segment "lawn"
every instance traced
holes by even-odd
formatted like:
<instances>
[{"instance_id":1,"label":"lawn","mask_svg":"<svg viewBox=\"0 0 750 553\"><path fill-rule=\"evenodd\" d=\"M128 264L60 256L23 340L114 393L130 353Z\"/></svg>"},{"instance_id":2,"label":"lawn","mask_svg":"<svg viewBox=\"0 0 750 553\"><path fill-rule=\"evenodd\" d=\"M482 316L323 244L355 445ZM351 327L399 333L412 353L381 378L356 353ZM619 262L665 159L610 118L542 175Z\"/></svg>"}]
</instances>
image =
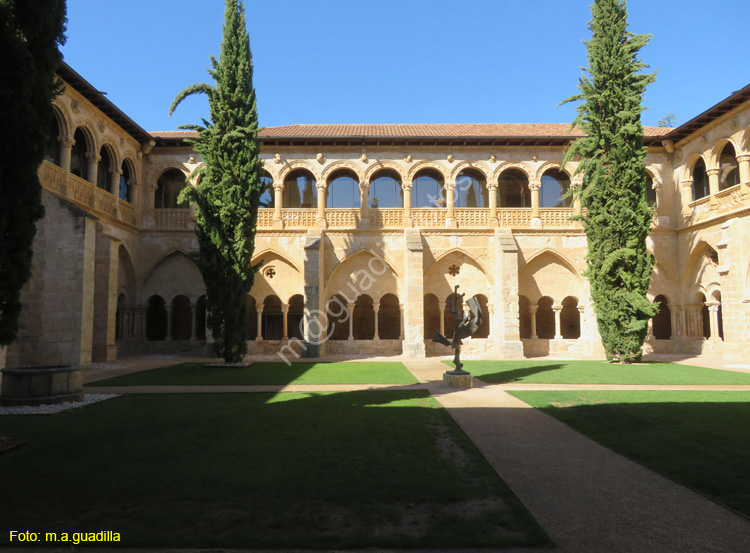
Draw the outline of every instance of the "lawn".
<instances>
[{"instance_id":1,"label":"lawn","mask_svg":"<svg viewBox=\"0 0 750 553\"><path fill-rule=\"evenodd\" d=\"M289 364L279 362L257 362L246 368L207 368L201 363L185 363L138 372L106 379L87 384L87 386L97 386L198 385L202 386L221 385L279 385L302 384L413 384L419 381L399 362L349 362L331 363L297 362Z\"/></svg>"},{"instance_id":2,"label":"lawn","mask_svg":"<svg viewBox=\"0 0 750 553\"><path fill-rule=\"evenodd\" d=\"M29 438L29 444L0 454L0 545L8 545L9 529L45 532L119 532L122 541L116 545L146 548L238 548L495 547L549 543L542 530L444 410L424 390L302 394L197 394L123 396L84 408L51 416L0 416L0 435Z\"/></svg>"},{"instance_id":3,"label":"lawn","mask_svg":"<svg viewBox=\"0 0 750 553\"><path fill-rule=\"evenodd\" d=\"M604 384L641 385L740 384L750 384L750 374L668 363L622 364L613 364L602 361L528 360L518 361L464 361L464 368L474 376L488 383Z\"/></svg>"},{"instance_id":4,"label":"lawn","mask_svg":"<svg viewBox=\"0 0 750 553\"><path fill-rule=\"evenodd\" d=\"M750 463L750 392L660 391L568 391L543 392L518 391L511 394L551 415L598 442L643 464L670 478L705 494L745 515L750 517L750 480L747 476Z\"/></svg>"}]
</instances>

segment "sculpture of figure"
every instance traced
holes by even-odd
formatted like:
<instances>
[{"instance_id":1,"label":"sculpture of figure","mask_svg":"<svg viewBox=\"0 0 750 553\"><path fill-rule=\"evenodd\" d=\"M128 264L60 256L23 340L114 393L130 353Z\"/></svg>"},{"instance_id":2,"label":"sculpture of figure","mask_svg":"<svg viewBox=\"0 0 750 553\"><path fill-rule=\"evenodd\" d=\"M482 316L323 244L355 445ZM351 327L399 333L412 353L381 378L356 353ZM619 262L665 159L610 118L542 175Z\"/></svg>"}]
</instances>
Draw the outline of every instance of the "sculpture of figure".
<instances>
[{"instance_id":1,"label":"sculpture of figure","mask_svg":"<svg viewBox=\"0 0 750 553\"><path fill-rule=\"evenodd\" d=\"M463 339L468 338L475 334L482 322L483 313L476 295L466 301L469 308L469 313L465 315L459 310L458 303L459 297L463 298L465 294L458 295L458 285L455 285L454 292L446 307L448 312L455 314L456 320L454 334L451 342L436 329L435 336L432 341L453 348L455 352L453 362L456 368L452 371L448 371L447 374L456 375L466 375L471 374L466 371L461 370L463 365L460 360L460 354Z\"/></svg>"}]
</instances>

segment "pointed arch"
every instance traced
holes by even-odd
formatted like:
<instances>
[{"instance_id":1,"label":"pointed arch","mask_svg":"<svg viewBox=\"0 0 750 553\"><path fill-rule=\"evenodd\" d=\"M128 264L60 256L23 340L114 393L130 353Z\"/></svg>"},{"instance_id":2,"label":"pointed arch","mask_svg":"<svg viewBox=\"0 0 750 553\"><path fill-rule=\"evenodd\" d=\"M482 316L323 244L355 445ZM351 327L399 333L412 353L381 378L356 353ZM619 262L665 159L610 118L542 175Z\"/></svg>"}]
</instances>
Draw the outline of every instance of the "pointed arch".
<instances>
[{"instance_id":1,"label":"pointed arch","mask_svg":"<svg viewBox=\"0 0 750 553\"><path fill-rule=\"evenodd\" d=\"M450 255L457 253L462 254L468 258L486 275L489 273L483 263L473 255L464 249L460 247L456 247L441 253L436 257L434 261L430 266L426 268L425 272L426 272L435 265L442 261L442 260Z\"/></svg>"},{"instance_id":2,"label":"pointed arch","mask_svg":"<svg viewBox=\"0 0 750 553\"><path fill-rule=\"evenodd\" d=\"M555 304L559 304L566 297L584 298L586 281L570 260L563 254L550 248L545 248L532 255L518 271L519 294L527 297L531 304L539 303L540 298L549 297ZM541 338L543 333L538 332Z\"/></svg>"},{"instance_id":3,"label":"pointed arch","mask_svg":"<svg viewBox=\"0 0 750 553\"><path fill-rule=\"evenodd\" d=\"M297 263L296 263L287 256L272 248L267 248L259 252L254 252L251 262L252 266L263 260L265 263L267 258L274 257L285 262L295 269L300 274L302 271Z\"/></svg>"},{"instance_id":4,"label":"pointed arch","mask_svg":"<svg viewBox=\"0 0 750 553\"><path fill-rule=\"evenodd\" d=\"M523 265L519 267L519 272L525 267L538 258L544 255L550 255L556 258L560 264L567 268L570 272L574 274L579 281L582 281L584 278L580 271L576 267L572 260L563 253L550 247L545 247L535 252L527 259Z\"/></svg>"},{"instance_id":5,"label":"pointed arch","mask_svg":"<svg viewBox=\"0 0 750 553\"><path fill-rule=\"evenodd\" d=\"M435 261L424 271L424 294L433 294L442 300L454 292L455 285L461 286L460 293L465 293L467 298L479 294L491 298L492 284L491 275L477 258L461 248L452 248L437 257Z\"/></svg>"},{"instance_id":6,"label":"pointed arch","mask_svg":"<svg viewBox=\"0 0 750 553\"><path fill-rule=\"evenodd\" d=\"M154 295L159 295L168 302L177 295L184 295L190 299L191 303L195 303L200 296L205 294L205 286L200 271L190 255L181 249L173 249L160 257L152 264L143 281L141 296L145 299Z\"/></svg>"},{"instance_id":7,"label":"pointed arch","mask_svg":"<svg viewBox=\"0 0 750 553\"><path fill-rule=\"evenodd\" d=\"M326 280L325 289L326 300L338 294L349 300L356 299L359 295L367 294L374 298L379 298L388 293L403 297L403 282L393 267L387 260L370 250L361 249L341 260Z\"/></svg>"}]
</instances>

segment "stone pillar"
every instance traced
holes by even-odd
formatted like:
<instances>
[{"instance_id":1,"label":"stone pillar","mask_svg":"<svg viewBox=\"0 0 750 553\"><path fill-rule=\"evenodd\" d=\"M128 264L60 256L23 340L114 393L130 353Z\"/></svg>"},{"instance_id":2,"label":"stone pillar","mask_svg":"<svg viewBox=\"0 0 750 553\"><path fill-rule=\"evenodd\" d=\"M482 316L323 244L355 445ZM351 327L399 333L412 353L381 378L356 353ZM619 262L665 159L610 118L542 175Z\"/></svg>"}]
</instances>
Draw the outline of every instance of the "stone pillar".
<instances>
[{"instance_id":1,"label":"stone pillar","mask_svg":"<svg viewBox=\"0 0 750 553\"><path fill-rule=\"evenodd\" d=\"M106 360L113 360L117 358L116 334L116 323L119 267L119 249L120 241L115 239L111 239L109 245L109 265L107 297L107 306L108 310L106 342Z\"/></svg>"},{"instance_id":2,"label":"stone pillar","mask_svg":"<svg viewBox=\"0 0 750 553\"><path fill-rule=\"evenodd\" d=\"M445 335L444 323L445 309L446 303L444 302L440 302L438 303L439 307L439 311L440 315L439 322L439 329L441 334Z\"/></svg>"},{"instance_id":3,"label":"stone pillar","mask_svg":"<svg viewBox=\"0 0 750 553\"><path fill-rule=\"evenodd\" d=\"M488 303L487 306L488 313L487 314L489 317L488 321L489 325L489 332L488 337L490 340L494 337L495 323L494 318L495 312L493 303Z\"/></svg>"},{"instance_id":4,"label":"stone pillar","mask_svg":"<svg viewBox=\"0 0 750 553\"><path fill-rule=\"evenodd\" d=\"M284 187L282 183L274 183L274 211L273 228L284 228L283 218L282 214L283 194Z\"/></svg>"},{"instance_id":5,"label":"stone pillar","mask_svg":"<svg viewBox=\"0 0 750 553\"><path fill-rule=\"evenodd\" d=\"M283 327L283 340L288 340L288 318L289 304L282 304Z\"/></svg>"},{"instance_id":6,"label":"stone pillar","mask_svg":"<svg viewBox=\"0 0 750 553\"><path fill-rule=\"evenodd\" d=\"M139 316L138 319L138 324L136 336L140 337L141 341L147 341L147 320L148 306L142 306L137 306Z\"/></svg>"},{"instance_id":7,"label":"stone pillar","mask_svg":"<svg viewBox=\"0 0 750 553\"><path fill-rule=\"evenodd\" d=\"M494 263L492 279L493 291L491 302L495 306L496 328L493 345L495 352L507 358L523 358L523 348L519 333L518 292L518 246L510 230L494 229L492 252Z\"/></svg>"},{"instance_id":8,"label":"stone pillar","mask_svg":"<svg viewBox=\"0 0 750 553\"><path fill-rule=\"evenodd\" d=\"M583 326L585 310L585 305L582 304L577 306L577 310L579 311L579 327L581 328L581 332L578 338L579 340L583 335Z\"/></svg>"},{"instance_id":9,"label":"stone pillar","mask_svg":"<svg viewBox=\"0 0 750 553\"><path fill-rule=\"evenodd\" d=\"M365 226L369 226L369 182L359 182L360 202L360 224Z\"/></svg>"},{"instance_id":10,"label":"stone pillar","mask_svg":"<svg viewBox=\"0 0 750 553\"><path fill-rule=\"evenodd\" d=\"M403 224L405 228L413 227L413 222L411 214L411 198L412 182L405 182L402 184L403 196Z\"/></svg>"},{"instance_id":11,"label":"stone pillar","mask_svg":"<svg viewBox=\"0 0 750 553\"><path fill-rule=\"evenodd\" d=\"M555 333L554 337L557 341L563 339L563 336L561 334L561 317L562 305L553 305L552 309L555 315Z\"/></svg>"},{"instance_id":12,"label":"stone pillar","mask_svg":"<svg viewBox=\"0 0 750 553\"><path fill-rule=\"evenodd\" d=\"M60 167L66 172L70 172L71 156L72 152L72 148L75 143L75 141L69 138L59 138L60 146Z\"/></svg>"},{"instance_id":13,"label":"stone pillar","mask_svg":"<svg viewBox=\"0 0 750 553\"><path fill-rule=\"evenodd\" d=\"M166 341L170 341L173 340L172 333L173 322L172 319L172 308L171 304L166 304L165 307L167 314L167 330Z\"/></svg>"},{"instance_id":14,"label":"stone pillar","mask_svg":"<svg viewBox=\"0 0 750 553\"><path fill-rule=\"evenodd\" d=\"M101 159L100 155L88 153L87 152L86 157L88 161L88 181L96 186L97 182L97 176L98 164Z\"/></svg>"},{"instance_id":15,"label":"stone pillar","mask_svg":"<svg viewBox=\"0 0 750 553\"><path fill-rule=\"evenodd\" d=\"M355 304L351 303L347 303L348 318L349 328L348 341L354 341L353 334L353 317Z\"/></svg>"},{"instance_id":16,"label":"stone pillar","mask_svg":"<svg viewBox=\"0 0 750 553\"><path fill-rule=\"evenodd\" d=\"M710 324L710 341L722 341L719 335L718 312L720 303L716 301L708 301L704 304L708 307L709 312Z\"/></svg>"},{"instance_id":17,"label":"stone pillar","mask_svg":"<svg viewBox=\"0 0 750 553\"><path fill-rule=\"evenodd\" d=\"M326 207L326 188L327 188L325 183L318 183L317 186L318 202L316 222L316 226L321 229L327 228L327 224L325 211Z\"/></svg>"},{"instance_id":18,"label":"stone pillar","mask_svg":"<svg viewBox=\"0 0 750 553\"><path fill-rule=\"evenodd\" d=\"M536 314L538 309L538 305L529 305L528 308L530 315L530 339L538 339L536 331Z\"/></svg>"},{"instance_id":19,"label":"stone pillar","mask_svg":"<svg viewBox=\"0 0 750 553\"><path fill-rule=\"evenodd\" d=\"M455 181L446 181L445 185L446 195L446 205L447 207L445 228L457 228L455 217L454 202L455 204Z\"/></svg>"},{"instance_id":20,"label":"stone pillar","mask_svg":"<svg viewBox=\"0 0 750 553\"><path fill-rule=\"evenodd\" d=\"M720 168L712 168L705 170L708 176L709 184L710 195L713 196L720 191Z\"/></svg>"},{"instance_id":21,"label":"stone pillar","mask_svg":"<svg viewBox=\"0 0 750 553\"><path fill-rule=\"evenodd\" d=\"M255 337L256 342L260 342L263 338L262 333L262 317L263 309L262 305L260 306L256 306L257 328L256 339Z\"/></svg>"},{"instance_id":22,"label":"stone pillar","mask_svg":"<svg viewBox=\"0 0 750 553\"><path fill-rule=\"evenodd\" d=\"M321 288L320 284L321 260L323 256L323 233L319 230L308 230L304 247L305 256L303 273L305 302L304 311L304 343L302 347L302 357L309 358L319 358L321 353L321 346L326 335L326 321L324 317L325 308L321 301Z\"/></svg>"},{"instance_id":23,"label":"stone pillar","mask_svg":"<svg viewBox=\"0 0 750 553\"><path fill-rule=\"evenodd\" d=\"M693 185L694 183L692 179L686 179L681 182L681 211L684 216L688 216L690 213L690 209L688 206L693 200Z\"/></svg>"},{"instance_id":24,"label":"stone pillar","mask_svg":"<svg viewBox=\"0 0 750 553\"><path fill-rule=\"evenodd\" d=\"M373 303L374 315L374 334L373 336L375 340L380 340L378 318L380 303Z\"/></svg>"},{"instance_id":25,"label":"stone pillar","mask_svg":"<svg viewBox=\"0 0 750 553\"><path fill-rule=\"evenodd\" d=\"M740 181L744 186L750 186L750 153L745 154L737 155L738 167L739 165Z\"/></svg>"},{"instance_id":26,"label":"stone pillar","mask_svg":"<svg viewBox=\"0 0 750 553\"><path fill-rule=\"evenodd\" d=\"M497 183L489 182L488 181L487 185L489 205L488 226L492 228L497 228L499 225L497 213L497 191L498 187Z\"/></svg>"},{"instance_id":27,"label":"stone pillar","mask_svg":"<svg viewBox=\"0 0 750 553\"><path fill-rule=\"evenodd\" d=\"M405 273L404 324L402 325L404 337L403 344L403 355L410 357L425 357L424 330L424 294L423 279L424 275L423 246L421 233L419 229L405 229Z\"/></svg>"},{"instance_id":28,"label":"stone pillar","mask_svg":"<svg viewBox=\"0 0 750 553\"><path fill-rule=\"evenodd\" d=\"M110 192L114 197L119 199L119 189L120 179L122 172L120 169L112 168L109 170L110 174Z\"/></svg>"},{"instance_id":29,"label":"stone pillar","mask_svg":"<svg viewBox=\"0 0 750 553\"><path fill-rule=\"evenodd\" d=\"M190 308L191 308L191 332L190 341L197 341L198 332L197 305L195 302L191 302Z\"/></svg>"},{"instance_id":30,"label":"stone pillar","mask_svg":"<svg viewBox=\"0 0 750 553\"><path fill-rule=\"evenodd\" d=\"M533 181L529 183L529 189L531 193L532 223L534 219L538 220L538 223L541 223L540 210L540 193L541 183L537 181Z\"/></svg>"},{"instance_id":31,"label":"stone pillar","mask_svg":"<svg viewBox=\"0 0 750 553\"><path fill-rule=\"evenodd\" d=\"M403 302L399 304L400 328L400 333L399 338L403 343L404 337L404 313L405 311Z\"/></svg>"},{"instance_id":32,"label":"stone pillar","mask_svg":"<svg viewBox=\"0 0 750 553\"><path fill-rule=\"evenodd\" d=\"M670 339L679 339L682 337L681 318L681 309L680 305L670 305L670 311L672 331L672 335Z\"/></svg>"},{"instance_id":33,"label":"stone pillar","mask_svg":"<svg viewBox=\"0 0 750 553\"><path fill-rule=\"evenodd\" d=\"M647 333L646 340L649 341L654 339L653 328L653 318L649 318L647 322Z\"/></svg>"},{"instance_id":34,"label":"stone pillar","mask_svg":"<svg viewBox=\"0 0 750 553\"><path fill-rule=\"evenodd\" d=\"M572 182L571 183L571 187L573 190L573 199L574 215L578 216L582 215L582 202L577 192L583 181L579 178Z\"/></svg>"}]
</instances>

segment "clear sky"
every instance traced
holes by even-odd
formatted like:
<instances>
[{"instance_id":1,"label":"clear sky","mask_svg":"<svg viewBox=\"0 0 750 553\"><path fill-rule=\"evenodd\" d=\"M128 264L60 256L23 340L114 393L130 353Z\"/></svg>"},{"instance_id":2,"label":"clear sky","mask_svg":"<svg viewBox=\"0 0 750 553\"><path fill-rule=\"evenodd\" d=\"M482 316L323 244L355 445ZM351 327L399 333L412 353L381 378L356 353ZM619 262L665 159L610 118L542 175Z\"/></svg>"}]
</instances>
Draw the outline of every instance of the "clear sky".
<instances>
[{"instance_id":1,"label":"clear sky","mask_svg":"<svg viewBox=\"0 0 750 553\"><path fill-rule=\"evenodd\" d=\"M245 0L254 66L260 125L271 126L306 123L567 123L575 116L572 105L557 107L558 102L576 93L580 67L586 65L584 40L588 40L589 0ZM197 123L208 113L205 97L184 101L171 119L167 116L170 103L179 91L192 83L208 81L209 55L219 55L224 0L68 0L68 39L62 54L72 67L147 131L174 130L180 124ZM630 31L654 35L652 40L641 52L641 59L660 72L646 93L643 123L652 126L669 112L674 112L680 125L750 82L746 37L750 24L749 0L629 0Z\"/></svg>"}]
</instances>

